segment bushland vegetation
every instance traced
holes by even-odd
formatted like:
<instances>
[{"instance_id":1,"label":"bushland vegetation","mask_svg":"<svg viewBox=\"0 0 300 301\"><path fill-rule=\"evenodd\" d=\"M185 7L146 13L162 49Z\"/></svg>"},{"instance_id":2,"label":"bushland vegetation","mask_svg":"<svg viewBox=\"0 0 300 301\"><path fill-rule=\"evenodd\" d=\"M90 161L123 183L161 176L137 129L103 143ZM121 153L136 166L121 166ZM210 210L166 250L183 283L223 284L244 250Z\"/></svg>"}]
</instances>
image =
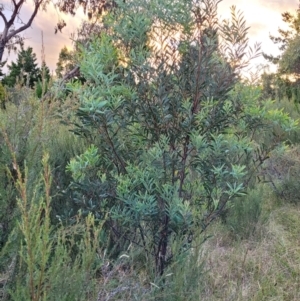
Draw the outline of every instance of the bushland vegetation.
<instances>
[{"instance_id":1,"label":"bushland vegetation","mask_svg":"<svg viewBox=\"0 0 300 301\"><path fill-rule=\"evenodd\" d=\"M242 14L235 7L231 7L231 20L219 20L217 12L218 1L137 1L118 2L97 21L99 25L76 44L73 52L62 51L58 65L60 77L47 81L47 89L37 96L37 85L17 84L7 88L1 85L0 136L0 300L265 300L299 300L299 265L299 188L300 159L298 115L296 104L287 95L272 98L264 77L252 83L242 78L242 72L260 52L260 45L248 45L248 29ZM77 69L72 80L62 74L69 62Z\"/></svg>"}]
</instances>

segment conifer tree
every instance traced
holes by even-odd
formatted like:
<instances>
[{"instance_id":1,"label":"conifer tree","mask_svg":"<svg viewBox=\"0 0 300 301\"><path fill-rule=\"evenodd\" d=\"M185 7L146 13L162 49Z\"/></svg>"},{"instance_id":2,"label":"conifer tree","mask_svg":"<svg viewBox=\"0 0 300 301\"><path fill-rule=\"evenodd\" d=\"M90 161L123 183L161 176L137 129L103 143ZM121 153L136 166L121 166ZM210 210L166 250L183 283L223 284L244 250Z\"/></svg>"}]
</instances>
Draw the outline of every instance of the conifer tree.
<instances>
[{"instance_id":1,"label":"conifer tree","mask_svg":"<svg viewBox=\"0 0 300 301\"><path fill-rule=\"evenodd\" d=\"M8 66L9 71L7 75L3 78L2 83L5 85L12 87L19 81L22 85L30 86L28 87L33 88L35 84L41 79L41 69L38 67L36 55L33 51L32 46L25 49L22 47L18 54L17 61L12 63L12 64ZM49 68L47 72L49 76Z\"/></svg>"}]
</instances>

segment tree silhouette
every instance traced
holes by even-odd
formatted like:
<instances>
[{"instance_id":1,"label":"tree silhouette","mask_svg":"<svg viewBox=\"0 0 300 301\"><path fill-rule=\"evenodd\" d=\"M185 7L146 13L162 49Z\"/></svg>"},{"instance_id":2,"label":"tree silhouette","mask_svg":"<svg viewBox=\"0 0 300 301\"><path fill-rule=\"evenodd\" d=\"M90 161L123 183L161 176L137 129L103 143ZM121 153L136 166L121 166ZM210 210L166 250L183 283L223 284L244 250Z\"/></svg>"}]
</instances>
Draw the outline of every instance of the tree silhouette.
<instances>
[{"instance_id":1,"label":"tree silhouette","mask_svg":"<svg viewBox=\"0 0 300 301\"><path fill-rule=\"evenodd\" d=\"M5 85L12 87L19 81L23 84L27 85L31 88L33 88L36 82L42 78L41 70L36 62L37 58L35 53L33 53L33 49L29 46L26 50L22 47L18 53L18 57L16 62L12 62L12 64L8 66L9 71L8 75L3 78L2 83ZM48 72L49 75L49 69Z\"/></svg>"}]
</instances>

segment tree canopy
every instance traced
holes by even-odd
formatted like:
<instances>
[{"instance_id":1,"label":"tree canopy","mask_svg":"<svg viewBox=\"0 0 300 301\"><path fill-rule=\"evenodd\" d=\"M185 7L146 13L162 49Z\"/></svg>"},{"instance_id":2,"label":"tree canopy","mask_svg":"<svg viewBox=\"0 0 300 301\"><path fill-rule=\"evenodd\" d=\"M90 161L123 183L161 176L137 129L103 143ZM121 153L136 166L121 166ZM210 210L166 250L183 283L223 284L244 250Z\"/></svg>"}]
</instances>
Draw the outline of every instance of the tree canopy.
<instances>
[{"instance_id":1,"label":"tree canopy","mask_svg":"<svg viewBox=\"0 0 300 301\"><path fill-rule=\"evenodd\" d=\"M83 8L85 14L87 14L90 19L95 16L100 15L101 15L106 11L111 9L117 6L116 1L114 0L61 0L57 0L56 4L58 8L62 11L66 13L71 13L69 14L75 15L78 8L81 7Z\"/></svg>"}]
</instances>

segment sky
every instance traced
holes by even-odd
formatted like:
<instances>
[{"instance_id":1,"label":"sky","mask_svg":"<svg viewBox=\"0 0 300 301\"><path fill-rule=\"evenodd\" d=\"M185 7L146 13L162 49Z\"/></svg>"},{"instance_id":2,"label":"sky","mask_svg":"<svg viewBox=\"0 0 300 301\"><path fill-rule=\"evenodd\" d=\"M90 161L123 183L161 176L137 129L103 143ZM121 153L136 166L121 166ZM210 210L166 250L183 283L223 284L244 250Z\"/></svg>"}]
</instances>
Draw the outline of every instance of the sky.
<instances>
[{"instance_id":1,"label":"sky","mask_svg":"<svg viewBox=\"0 0 300 301\"><path fill-rule=\"evenodd\" d=\"M250 46L257 42L261 42L263 52L274 54L278 54L278 50L277 46L273 44L269 37L269 34L276 35L279 27L284 29L284 24L281 18L281 13L286 11L295 12L298 6L298 0L223 0L219 5L219 14L221 18L228 18L230 15L230 6L235 5L237 9L242 11L247 23L250 28L249 32ZM63 46L72 47L72 41L70 37L76 30L77 26L81 23L84 18L84 13L80 10L75 17L59 13L53 6L49 6L46 12L39 12L33 23L31 28L24 33L26 40L25 45L32 46L40 62L41 58L41 32L43 32L43 36L46 58L46 62L51 71L55 71L57 61L60 50ZM58 20L63 19L67 22L67 27L63 29L62 33L54 34L54 28ZM28 2L22 9L22 17L25 21L30 12L31 8ZM253 65L266 64L266 61L262 58L258 58ZM12 61L15 57L12 53L8 58L7 53L5 57ZM4 4L11 2L8 0L3 0ZM0 21L0 32L2 29L3 25Z\"/></svg>"}]
</instances>

